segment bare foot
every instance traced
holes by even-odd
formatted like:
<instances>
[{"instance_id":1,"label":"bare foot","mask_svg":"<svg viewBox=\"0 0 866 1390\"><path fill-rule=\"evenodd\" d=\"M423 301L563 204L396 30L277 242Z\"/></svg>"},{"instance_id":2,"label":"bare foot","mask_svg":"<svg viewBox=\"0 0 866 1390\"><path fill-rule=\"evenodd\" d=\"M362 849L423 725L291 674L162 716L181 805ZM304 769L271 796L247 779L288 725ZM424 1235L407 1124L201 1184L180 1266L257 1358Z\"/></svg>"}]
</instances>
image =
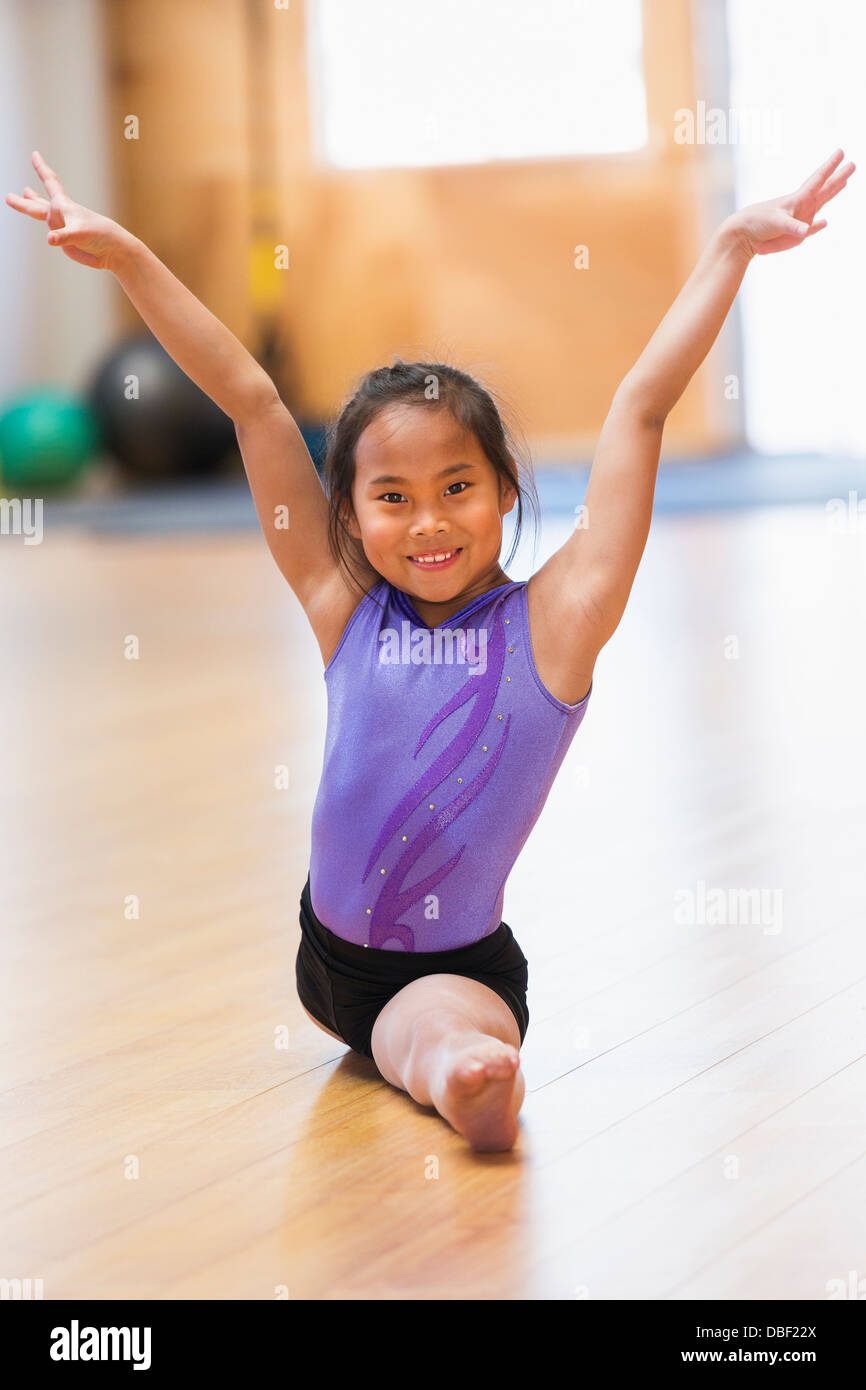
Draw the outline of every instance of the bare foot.
<instances>
[{"instance_id":1,"label":"bare foot","mask_svg":"<svg viewBox=\"0 0 866 1390\"><path fill-rule=\"evenodd\" d=\"M517 1117L525 1090L518 1048L493 1037L479 1033L475 1036L465 1035L443 1043L438 1075L431 1079L430 1090L433 1103L441 1115L479 1151L502 1151L512 1148L518 1133Z\"/></svg>"}]
</instances>

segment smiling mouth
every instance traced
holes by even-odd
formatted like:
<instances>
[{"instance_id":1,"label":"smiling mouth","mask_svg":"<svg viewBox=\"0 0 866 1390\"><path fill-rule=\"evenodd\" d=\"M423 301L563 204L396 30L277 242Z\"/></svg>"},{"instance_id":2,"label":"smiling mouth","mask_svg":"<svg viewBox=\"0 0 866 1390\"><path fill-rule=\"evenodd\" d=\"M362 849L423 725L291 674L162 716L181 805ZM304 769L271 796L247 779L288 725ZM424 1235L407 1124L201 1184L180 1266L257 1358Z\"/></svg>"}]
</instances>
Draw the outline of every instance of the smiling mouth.
<instances>
[{"instance_id":1,"label":"smiling mouth","mask_svg":"<svg viewBox=\"0 0 866 1390\"><path fill-rule=\"evenodd\" d=\"M406 557L415 565L426 570L438 570L453 562L462 551L462 547L452 549L429 552L418 555L413 555Z\"/></svg>"}]
</instances>

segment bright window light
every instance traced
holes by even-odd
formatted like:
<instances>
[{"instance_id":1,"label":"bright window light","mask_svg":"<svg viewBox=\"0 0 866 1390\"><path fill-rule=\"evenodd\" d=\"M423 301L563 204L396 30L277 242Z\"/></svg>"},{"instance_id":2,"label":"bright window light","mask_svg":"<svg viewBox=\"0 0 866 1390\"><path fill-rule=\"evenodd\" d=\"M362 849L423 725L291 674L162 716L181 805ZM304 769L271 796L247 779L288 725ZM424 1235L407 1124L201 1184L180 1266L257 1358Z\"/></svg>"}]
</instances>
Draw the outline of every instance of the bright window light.
<instances>
[{"instance_id":1,"label":"bright window light","mask_svg":"<svg viewBox=\"0 0 866 1390\"><path fill-rule=\"evenodd\" d=\"M812 0L728 0L732 108L763 112L768 130L779 129L773 140L739 142L734 148L737 206L791 192L838 147L859 166L845 190L818 215L827 217L828 227L795 251L759 258L750 266L739 296L744 330L744 392L747 437L755 448L772 453L824 451L860 455L866 454L866 416L863 409L863 271L862 230L866 209L866 178L861 137L866 126L866 90L862 73L866 36L866 6L846 5L829 14Z\"/></svg>"},{"instance_id":2,"label":"bright window light","mask_svg":"<svg viewBox=\"0 0 866 1390\"><path fill-rule=\"evenodd\" d=\"M427 166L632 151L647 142L640 0L545 0L537 5L518 0L308 0L313 146L318 161L347 169Z\"/></svg>"}]
</instances>

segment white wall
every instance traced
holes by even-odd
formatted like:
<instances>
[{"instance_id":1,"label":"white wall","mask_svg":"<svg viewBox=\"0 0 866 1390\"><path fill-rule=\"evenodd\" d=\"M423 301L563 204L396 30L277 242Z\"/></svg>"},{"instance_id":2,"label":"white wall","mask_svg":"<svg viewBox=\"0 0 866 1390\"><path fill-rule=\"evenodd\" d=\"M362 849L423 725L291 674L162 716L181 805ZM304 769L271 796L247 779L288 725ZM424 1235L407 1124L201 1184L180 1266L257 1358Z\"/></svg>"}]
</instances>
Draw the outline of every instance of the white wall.
<instances>
[{"instance_id":1,"label":"white wall","mask_svg":"<svg viewBox=\"0 0 866 1390\"><path fill-rule=\"evenodd\" d=\"M29 157L36 148L56 171L73 199L112 215L107 159L109 136L104 101L104 68L99 0L0 0L0 193L21 192L25 183L42 191ZM113 339L115 297L119 292L107 273L76 265L59 249L47 246L45 224L27 218L1 202L0 210L0 407L12 392L42 383L77 389L83 387L92 368Z\"/></svg>"}]
</instances>

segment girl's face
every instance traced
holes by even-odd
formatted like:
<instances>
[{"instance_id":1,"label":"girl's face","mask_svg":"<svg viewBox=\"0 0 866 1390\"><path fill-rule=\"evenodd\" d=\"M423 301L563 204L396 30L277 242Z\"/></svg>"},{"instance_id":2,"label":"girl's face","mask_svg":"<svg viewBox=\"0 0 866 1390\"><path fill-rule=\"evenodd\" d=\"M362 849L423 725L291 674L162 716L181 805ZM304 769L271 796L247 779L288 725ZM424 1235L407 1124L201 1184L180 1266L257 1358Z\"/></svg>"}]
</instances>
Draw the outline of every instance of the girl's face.
<instances>
[{"instance_id":1,"label":"girl's face","mask_svg":"<svg viewBox=\"0 0 866 1390\"><path fill-rule=\"evenodd\" d=\"M397 404L382 411L361 434L356 447L353 498L355 516L348 521L351 533L361 540L368 562L391 584L433 606L459 597L468 602L471 589L482 593L502 572L498 563L502 542L502 518L516 502L516 490L498 475L473 434L465 434L447 409L429 409Z\"/></svg>"}]
</instances>

